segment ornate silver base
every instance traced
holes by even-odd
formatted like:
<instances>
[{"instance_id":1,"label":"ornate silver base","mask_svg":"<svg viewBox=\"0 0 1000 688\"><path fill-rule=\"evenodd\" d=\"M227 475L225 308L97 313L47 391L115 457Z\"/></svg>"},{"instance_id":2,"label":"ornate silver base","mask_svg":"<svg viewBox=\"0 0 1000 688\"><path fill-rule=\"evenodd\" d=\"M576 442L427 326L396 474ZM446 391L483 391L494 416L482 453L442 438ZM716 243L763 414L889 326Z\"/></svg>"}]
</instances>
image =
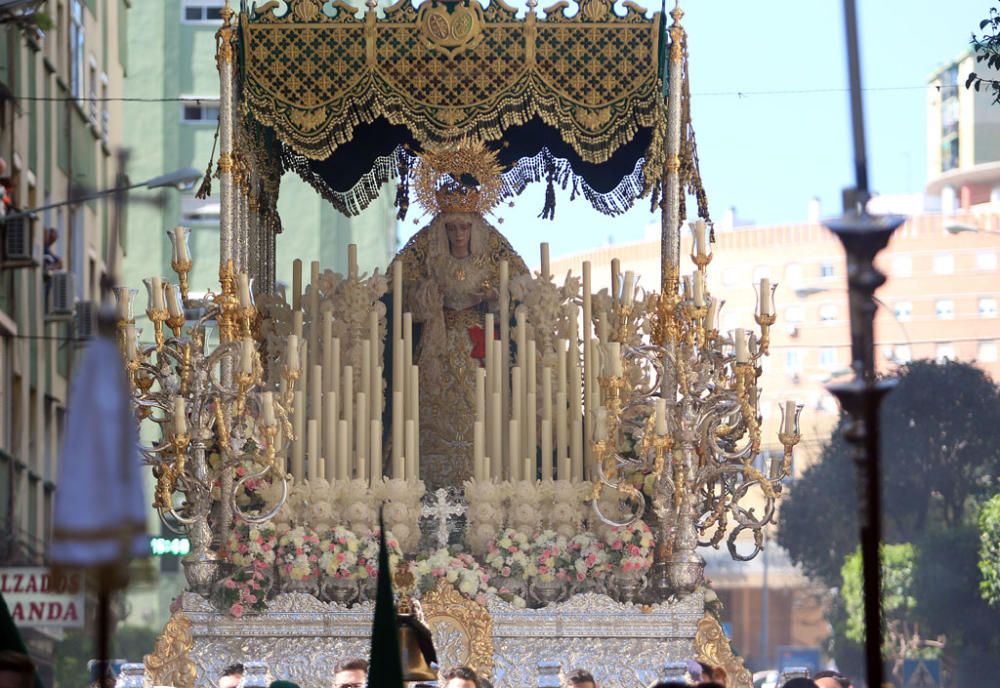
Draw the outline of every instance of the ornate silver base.
<instances>
[{"instance_id":1,"label":"ornate silver base","mask_svg":"<svg viewBox=\"0 0 1000 688\"><path fill-rule=\"evenodd\" d=\"M207 595L211 592L213 584L222 576L222 563L214 552L206 551L193 551L182 559L183 567L189 590L202 595Z\"/></svg>"},{"instance_id":2,"label":"ornate silver base","mask_svg":"<svg viewBox=\"0 0 1000 688\"><path fill-rule=\"evenodd\" d=\"M687 552L681 551L674 554L667 564L667 569L671 586L675 594L686 594L692 592L702 584L705 565L704 559L695 552Z\"/></svg>"}]
</instances>

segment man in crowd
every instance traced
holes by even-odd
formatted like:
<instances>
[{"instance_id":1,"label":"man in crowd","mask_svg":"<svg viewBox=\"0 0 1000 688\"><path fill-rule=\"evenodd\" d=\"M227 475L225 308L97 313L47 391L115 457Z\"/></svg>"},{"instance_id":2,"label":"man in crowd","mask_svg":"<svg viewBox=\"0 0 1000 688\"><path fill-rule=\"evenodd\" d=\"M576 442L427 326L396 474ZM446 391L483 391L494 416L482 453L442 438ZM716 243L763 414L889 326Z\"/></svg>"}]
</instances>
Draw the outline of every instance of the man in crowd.
<instances>
[{"instance_id":1,"label":"man in crowd","mask_svg":"<svg viewBox=\"0 0 1000 688\"><path fill-rule=\"evenodd\" d=\"M444 684L444 688L480 688L478 677L474 670L466 666L454 666L443 672L442 677Z\"/></svg>"},{"instance_id":2,"label":"man in crowd","mask_svg":"<svg viewBox=\"0 0 1000 688\"><path fill-rule=\"evenodd\" d=\"M244 668L242 663L235 663L226 667L222 672L218 681L218 688L237 688L243 678Z\"/></svg>"},{"instance_id":3,"label":"man in crowd","mask_svg":"<svg viewBox=\"0 0 1000 688\"><path fill-rule=\"evenodd\" d=\"M334 673L333 688L364 688L367 680L368 662L364 659L354 658L341 661L335 666Z\"/></svg>"},{"instance_id":4,"label":"man in crowd","mask_svg":"<svg viewBox=\"0 0 1000 688\"><path fill-rule=\"evenodd\" d=\"M562 684L564 688L599 688L594 678L591 673L583 669L574 669L564 674Z\"/></svg>"},{"instance_id":5,"label":"man in crowd","mask_svg":"<svg viewBox=\"0 0 1000 688\"><path fill-rule=\"evenodd\" d=\"M851 682L848 678L833 670L824 670L817 673L812 677L818 688L851 688Z\"/></svg>"}]
</instances>

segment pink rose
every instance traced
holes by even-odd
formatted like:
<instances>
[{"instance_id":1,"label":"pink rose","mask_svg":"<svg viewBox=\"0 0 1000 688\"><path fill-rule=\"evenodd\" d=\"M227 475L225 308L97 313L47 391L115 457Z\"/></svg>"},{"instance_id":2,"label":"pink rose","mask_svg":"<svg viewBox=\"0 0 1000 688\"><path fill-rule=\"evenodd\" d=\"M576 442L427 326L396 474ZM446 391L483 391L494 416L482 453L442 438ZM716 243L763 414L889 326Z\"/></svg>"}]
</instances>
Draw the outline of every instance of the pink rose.
<instances>
[{"instance_id":1,"label":"pink rose","mask_svg":"<svg viewBox=\"0 0 1000 688\"><path fill-rule=\"evenodd\" d=\"M241 618L244 612L244 608L237 602L230 607L229 611L232 616L236 618Z\"/></svg>"}]
</instances>

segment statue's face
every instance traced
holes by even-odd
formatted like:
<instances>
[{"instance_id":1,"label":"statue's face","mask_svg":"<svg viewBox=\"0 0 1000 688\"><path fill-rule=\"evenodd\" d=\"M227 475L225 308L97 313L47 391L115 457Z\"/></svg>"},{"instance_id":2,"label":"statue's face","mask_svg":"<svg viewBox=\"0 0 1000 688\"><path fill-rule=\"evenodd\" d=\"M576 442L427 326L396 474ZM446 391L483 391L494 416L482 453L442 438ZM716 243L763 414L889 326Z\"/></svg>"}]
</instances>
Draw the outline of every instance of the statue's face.
<instances>
[{"instance_id":1,"label":"statue's face","mask_svg":"<svg viewBox=\"0 0 1000 688\"><path fill-rule=\"evenodd\" d=\"M456 257L466 257L469 253L469 247L471 235L471 222L464 220L450 220L445 223L445 227L451 254Z\"/></svg>"}]
</instances>

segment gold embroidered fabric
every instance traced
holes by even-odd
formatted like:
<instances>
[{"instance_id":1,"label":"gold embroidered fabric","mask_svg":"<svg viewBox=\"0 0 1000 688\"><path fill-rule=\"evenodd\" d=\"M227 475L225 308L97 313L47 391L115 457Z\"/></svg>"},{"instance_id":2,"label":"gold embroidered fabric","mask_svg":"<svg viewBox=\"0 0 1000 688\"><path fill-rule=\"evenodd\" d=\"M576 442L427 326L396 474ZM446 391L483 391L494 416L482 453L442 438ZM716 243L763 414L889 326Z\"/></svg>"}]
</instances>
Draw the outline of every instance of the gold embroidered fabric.
<instances>
[{"instance_id":1,"label":"gold embroidered fabric","mask_svg":"<svg viewBox=\"0 0 1000 688\"><path fill-rule=\"evenodd\" d=\"M325 159L352 137L355 127L383 117L393 124L407 126L422 145L449 143L464 138L499 141L506 130L537 117L560 132L561 137L587 163L604 163L641 128L654 127L661 114L662 87L658 72L659 12L646 19L644 10L628 0L623 17L616 14L609 0L583 0L576 15L567 16L568 1L557 2L537 17L533 12L519 20L515 9L498 0L484 8L477 2L461 3L425 2L416 8L407 0L385 9L384 17L351 8L340 0L288 0L284 3L262 3L242 25L244 60L243 93L248 111L297 153L311 159Z\"/></svg>"},{"instance_id":2,"label":"gold embroidered fabric","mask_svg":"<svg viewBox=\"0 0 1000 688\"><path fill-rule=\"evenodd\" d=\"M430 490L457 484L472 477L476 379L479 361L472 357L474 345L469 328L484 328L486 312L493 312L497 324L499 269L501 260L508 260L510 278L528 272L525 263L500 233L479 216L464 213L437 215L429 225L418 232L397 255L389 270L403 269L404 308L413 313L414 322L423 327L414 357L419 366L420 440L420 477ZM451 255L444 225L449 218L461 218L471 222L470 255L462 259Z\"/></svg>"}]
</instances>

